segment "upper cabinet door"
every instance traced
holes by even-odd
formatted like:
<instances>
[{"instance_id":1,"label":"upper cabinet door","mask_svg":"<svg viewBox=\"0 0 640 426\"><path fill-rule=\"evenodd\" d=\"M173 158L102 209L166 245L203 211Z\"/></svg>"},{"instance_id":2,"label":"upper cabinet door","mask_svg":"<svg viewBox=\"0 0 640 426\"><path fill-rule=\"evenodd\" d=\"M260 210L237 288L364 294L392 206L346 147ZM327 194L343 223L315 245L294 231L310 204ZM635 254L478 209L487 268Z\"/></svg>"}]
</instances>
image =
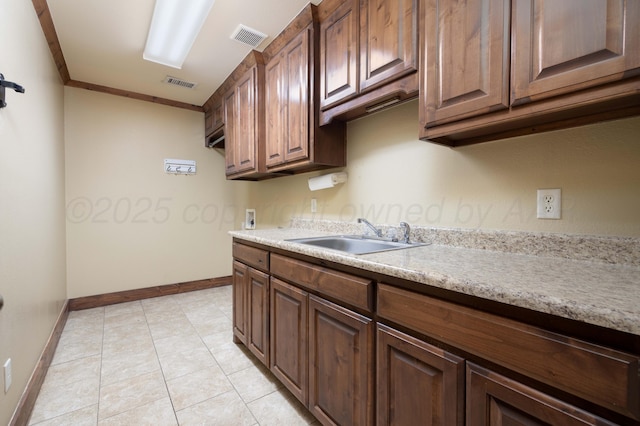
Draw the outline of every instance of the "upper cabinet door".
<instances>
[{"instance_id":1,"label":"upper cabinet door","mask_svg":"<svg viewBox=\"0 0 640 426\"><path fill-rule=\"evenodd\" d=\"M512 106L614 81L640 74L640 1L634 0L514 0L512 66Z\"/></svg>"},{"instance_id":2,"label":"upper cabinet door","mask_svg":"<svg viewBox=\"0 0 640 426\"><path fill-rule=\"evenodd\" d=\"M421 94L420 110L421 122L426 127L500 109L508 108L509 84L509 34L510 0L480 0L472 2L453 0L423 0L421 4L422 23L421 68L420 90Z\"/></svg>"},{"instance_id":3,"label":"upper cabinet door","mask_svg":"<svg viewBox=\"0 0 640 426\"><path fill-rule=\"evenodd\" d=\"M326 19L320 23L321 63L321 108L326 108L341 101L357 92L358 84L358 28L358 9L356 0L348 0L339 7Z\"/></svg>"},{"instance_id":4,"label":"upper cabinet door","mask_svg":"<svg viewBox=\"0 0 640 426\"><path fill-rule=\"evenodd\" d=\"M309 159L309 151L310 78L309 69L309 30L305 30L288 43L280 54L273 58L267 65L265 73L266 85L265 91L266 113L266 145L267 153L266 164L268 168L295 161Z\"/></svg>"},{"instance_id":5,"label":"upper cabinet door","mask_svg":"<svg viewBox=\"0 0 640 426\"><path fill-rule=\"evenodd\" d=\"M287 108L286 115L287 119L285 137L286 145L284 151L286 163L309 158L309 141L310 127L309 118L311 105L310 104L309 44L309 30L305 30L287 45L284 52L286 67L286 76Z\"/></svg>"},{"instance_id":6,"label":"upper cabinet door","mask_svg":"<svg viewBox=\"0 0 640 426\"><path fill-rule=\"evenodd\" d=\"M361 25L360 44L360 87L361 91L378 84L383 83L387 80L399 78L409 73L417 71L417 48L418 0L360 0L360 21Z\"/></svg>"},{"instance_id":7,"label":"upper cabinet door","mask_svg":"<svg viewBox=\"0 0 640 426\"><path fill-rule=\"evenodd\" d=\"M238 152L236 132L236 117L238 113L237 108L237 96L234 88L225 94L223 103L224 107L224 120L226 124L225 129L225 152L226 174L227 176L238 172L238 163L237 158Z\"/></svg>"},{"instance_id":8,"label":"upper cabinet door","mask_svg":"<svg viewBox=\"0 0 640 426\"><path fill-rule=\"evenodd\" d=\"M287 138L286 125L287 108L286 89L286 65L283 54L279 54L268 63L265 68L265 110L266 118L265 129L266 151L266 164L267 168L279 165L285 162L284 147Z\"/></svg>"},{"instance_id":9,"label":"upper cabinet door","mask_svg":"<svg viewBox=\"0 0 640 426\"><path fill-rule=\"evenodd\" d=\"M258 141L255 127L257 122L256 117L255 92L256 82L256 68L251 68L237 86L237 104L238 112L236 118L237 127L235 136L237 141L236 150L237 172L249 171L256 169L256 149Z\"/></svg>"},{"instance_id":10,"label":"upper cabinet door","mask_svg":"<svg viewBox=\"0 0 640 426\"><path fill-rule=\"evenodd\" d=\"M211 114L212 116L211 128L215 130L220 128L224 123L224 106L221 98L220 100L214 103Z\"/></svg>"},{"instance_id":11,"label":"upper cabinet door","mask_svg":"<svg viewBox=\"0 0 640 426\"><path fill-rule=\"evenodd\" d=\"M258 109L256 96L258 73L257 67L253 66L242 75L235 86L227 92L224 99L225 113L225 132L226 150L225 154L226 160L227 176L256 171L258 166L257 149L258 140L260 133L258 119Z\"/></svg>"}]
</instances>

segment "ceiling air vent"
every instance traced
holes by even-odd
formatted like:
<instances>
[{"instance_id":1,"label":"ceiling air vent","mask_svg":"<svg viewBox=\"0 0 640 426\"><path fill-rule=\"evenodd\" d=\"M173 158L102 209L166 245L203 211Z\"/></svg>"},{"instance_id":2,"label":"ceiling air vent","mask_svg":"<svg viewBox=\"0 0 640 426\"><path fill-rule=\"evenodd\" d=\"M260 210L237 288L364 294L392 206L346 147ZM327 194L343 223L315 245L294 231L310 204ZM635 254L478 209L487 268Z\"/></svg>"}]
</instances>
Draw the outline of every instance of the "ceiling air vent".
<instances>
[{"instance_id":1,"label":"ceiling air vent","mask_svg":"<svg viewBox=\"0 0 640 426\"><path fill-rule=\"evenodd\" d=\"M266 39L267 35L241 24L240 24L231 36L231 38L235 40L251 46L256 47Z\"/></svg>"},{"instance_id":2,"label":"ceiling air vent","mask_svg":"<svg viewBox=\"0 0 640 426\"><path fill-rule=\"evenodd\" d=\"M163 81L163 83L174 85L186 88L191 89L195 88L197 85L197 83L190 82L174 77L170 76L166 76L166 77Z\"/></svg>"}]
</instances>

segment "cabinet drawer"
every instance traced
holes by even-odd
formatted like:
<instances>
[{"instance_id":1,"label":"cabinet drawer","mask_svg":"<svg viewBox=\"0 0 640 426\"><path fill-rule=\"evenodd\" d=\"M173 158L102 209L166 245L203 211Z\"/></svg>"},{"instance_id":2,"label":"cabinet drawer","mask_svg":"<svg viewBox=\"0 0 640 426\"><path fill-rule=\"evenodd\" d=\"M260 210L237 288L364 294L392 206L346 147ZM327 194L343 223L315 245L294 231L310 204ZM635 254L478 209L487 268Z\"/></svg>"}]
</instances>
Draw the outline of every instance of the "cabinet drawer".
<instances>
[{"instance_id":1,"label":"cabinet drawer","mask_svg":"<svg viewBox=\"0 0 640 426\"><path fill-rule=\"evenodd\" d=\"M248 246L234 242L233 245L233 257L250 266L263 271L268 272L269 268L269 252L264 250Z\"/></svg>"},{"instance_id":2,"label":"cabinet drawer","mask_svg":"<svg viewBox=\"0 0 640 426\"><path fill-rule=\"evenodd\" d=\"M467 426L483 426L487 424L497 425L522 424L522 419L528 419L526 424L535 425L564 425L571 426L575 425L584 426L590 425L607 426L613 426L614 424L602 418L540 392L494 372L468 362L467 367ZM492 419L488 423L485 419Z\"/></svg>"},{"instance_id":3,"label":"cabinet drawer","mask_svg":"<svg viewBox=\"0 0 640 426\"><path fill-rule=\"evenodd\" d=\"M275 254L271 258L271 274L310 290L315 291L327 296L336 298L345 303L372 312L373 292L372 281L348 274L321 267L302 261Z\"/></svg>"},{"instance_id":4,"label":"cabinet drawer","mask_svg":"<svg viewBox=\"0 0 640 426\"><path fill-rule=\"evenodd\" d=\"M386 285L380 284L378 288L378 312L380 316L512 370L635 419L640 419L640 382L638 357L592 344L497 316Z\"/></svg>"}]
</instances>

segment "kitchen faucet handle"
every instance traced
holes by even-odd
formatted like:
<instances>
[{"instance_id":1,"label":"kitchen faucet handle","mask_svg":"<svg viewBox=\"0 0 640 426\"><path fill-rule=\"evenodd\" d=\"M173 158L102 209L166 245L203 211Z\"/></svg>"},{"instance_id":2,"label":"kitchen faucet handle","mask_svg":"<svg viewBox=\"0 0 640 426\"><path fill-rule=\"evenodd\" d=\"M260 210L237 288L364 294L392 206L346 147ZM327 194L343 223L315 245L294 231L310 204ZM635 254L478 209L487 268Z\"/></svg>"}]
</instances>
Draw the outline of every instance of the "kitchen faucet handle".
<instances>
[{"instance_id":1,"label":"kitchen faucet handle","mask_svg":"<svg viewBox=\"0 0 640 426\"><path fill-rule=\"evenodd\" d=\"M410 225L406 222L402 221L404 222L400 222L400 226L403 230L404 229L402 242L407 243L407 244L410 243Z\"/></svg>"}]
</instances>

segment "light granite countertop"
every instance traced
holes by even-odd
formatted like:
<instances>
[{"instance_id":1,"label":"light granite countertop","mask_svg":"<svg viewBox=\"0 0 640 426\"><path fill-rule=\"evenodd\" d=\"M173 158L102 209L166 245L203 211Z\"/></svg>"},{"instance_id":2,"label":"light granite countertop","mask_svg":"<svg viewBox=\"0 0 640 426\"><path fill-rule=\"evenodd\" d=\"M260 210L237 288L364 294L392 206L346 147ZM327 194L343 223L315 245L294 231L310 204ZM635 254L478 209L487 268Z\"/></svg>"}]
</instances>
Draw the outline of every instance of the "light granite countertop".
<instances>
[{"instance_id":1,"label":"light granite countertop","mask_svg":"<svg viewBox=\"0 0 640 426\"><path fill-rule=\"evenodd\" d=\"M463 247L438 243L404 249L361 255L355 255L287 241L296 238L336 235L338 229L323 227L291 227L274 229L231 231L233 237L354 267L461 293L630 333L640 336L640 267L634 264L571 259L558 256L525 254L494 250ZM581 245L586 244L581 237Z\"/></svg>"}]
</instances>

